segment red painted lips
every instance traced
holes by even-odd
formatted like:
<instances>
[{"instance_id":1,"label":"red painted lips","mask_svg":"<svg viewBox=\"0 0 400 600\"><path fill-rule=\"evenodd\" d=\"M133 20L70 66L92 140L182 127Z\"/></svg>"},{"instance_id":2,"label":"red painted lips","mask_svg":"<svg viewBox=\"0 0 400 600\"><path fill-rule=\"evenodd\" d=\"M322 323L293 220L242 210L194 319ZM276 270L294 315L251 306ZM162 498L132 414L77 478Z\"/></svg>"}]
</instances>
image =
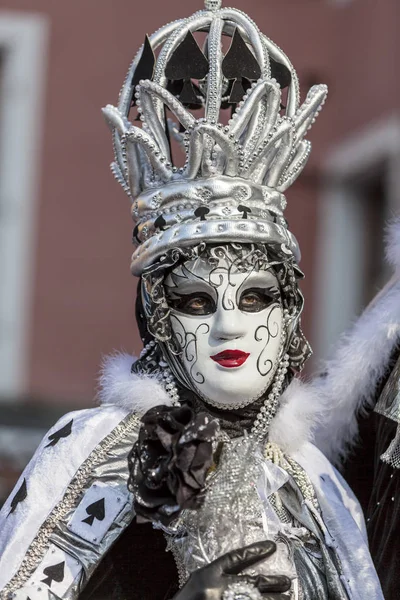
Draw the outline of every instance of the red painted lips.
<instances>
[{"instance_id":1,"label":"red painted lips","mask_svg":"<svg viewBox=\"0 0 400 600\"><path fill-rule=\"evenodd\" d=\"M244 364L250 354L239 350L226 350L210 357L211 359L216 362L223 367L230 368L238 367Z\"/></svg>"}]
</instances>

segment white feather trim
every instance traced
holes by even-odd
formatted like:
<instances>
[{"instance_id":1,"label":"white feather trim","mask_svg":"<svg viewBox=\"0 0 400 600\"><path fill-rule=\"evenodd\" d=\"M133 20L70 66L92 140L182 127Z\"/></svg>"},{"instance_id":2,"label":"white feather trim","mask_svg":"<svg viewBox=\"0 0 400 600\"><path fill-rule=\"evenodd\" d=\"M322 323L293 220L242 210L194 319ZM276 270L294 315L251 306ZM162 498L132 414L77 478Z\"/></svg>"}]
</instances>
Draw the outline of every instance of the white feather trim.
<instances>
[{"instance_id":1,"label":"white feather trim","mask_svg":"<svg viewBox=\"0 0 400 600\"><path fill-rule=\"evenodd\" d=\"M397 218L390 223L387 229L386 244L386 257L389 263L395 268L396 272L399 272L400 268L400 218Z\"/></svg>"},{"instance_id":2,"label":"white feather trim","mask_svg":"<svg viewBox=\"0 0 400 600\"><path fill-rule=\"evenodd\" d=\"M132 364L136 359L128 354L120 353L116 353L105 358L103 362L99 380L99 388L97 396L101 405L113 404L141 415L151 408L160 405L173 405L170 398L163 387L156 378L148 376L134 374L131 371Z\"/></svg>"},{"instance_id":3,"label":"white feather trim","mask_svg":"<svg viewBox=\"0 0 400 600\"><path fill-rule=\"evenodd\" d=\"M284 452L291 454L298 451L304 443L313 441L314 432L318 425L321 414L321 404L320 399L314 389L295 378L280 399L280 407L270 426L269 439L279 445Z\"/></svg>"},{"instance_id":4,"label":"white feather trim","mask_svg":"<svg viewBox=\"0 0 400 600\"><path fill-rule=\"evenodd\" d=\"M355 443L358 432L357 416L371 406L377 384L386 371L389 359L395 347L400 341L400 282L397 278L361 316L346 335L342 337L334 354L334 358L326 363L325 376L317 378L310 386L310 391L321 399L321 414L318 427L315 433L315 443L331 461L337 463L345 458L350 446Z\"/></svg>"}]
</instances>

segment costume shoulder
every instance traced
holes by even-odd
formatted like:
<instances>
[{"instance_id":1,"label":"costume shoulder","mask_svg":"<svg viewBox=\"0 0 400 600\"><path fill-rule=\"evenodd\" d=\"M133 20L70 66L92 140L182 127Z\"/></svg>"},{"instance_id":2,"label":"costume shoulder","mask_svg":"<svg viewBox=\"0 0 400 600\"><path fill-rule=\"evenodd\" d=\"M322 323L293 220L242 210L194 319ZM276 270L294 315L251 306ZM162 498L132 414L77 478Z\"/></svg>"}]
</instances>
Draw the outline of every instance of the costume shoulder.
<instances>
[{"instance_id":1,"label":"costume shoulder","mask_svg":"<svg viewBox=\"0 0 400 600\"><path fill-rule=\"evenodd\" d=\"M2 599L26 586L33 588L23 597L38 598L35 587L50 588L56 597L62 597L74 587L78 587L83 579L83 564L75 559L75 547L98 536L98 543L102 542L118 513L130 502L126 483L128 475L127 463L113 468L117 476L109 484L107 463L110 455L126 457L129 448L134 443L139 421L138 417L121 408L109 405L70 413L61 418L43 439L31 461L22 474L14 490L0 512L0 586ZM111 523L108 516L114 515ZM106 507L107 518L103 517Z\"/></svg>"},{"instance_id":2,"label":"costume shoulder","mask_svg":"<svg viewBox=\"0 0 400 600\"><path fill-rule=\"evenodd\" d=\"M132 496L127 487L129 474L127 457L137 438L141 415L153 405L170 403L170 399L158 381L131 373L132 357L127 355L115 355L105 362L100 381L100 407L70 413L61 418L46 435L19 480L13 492L0 513L0 598L5 599L10 597L33 600L77 598L111 545L133 519Z\"/></svg>"}]
</instances>

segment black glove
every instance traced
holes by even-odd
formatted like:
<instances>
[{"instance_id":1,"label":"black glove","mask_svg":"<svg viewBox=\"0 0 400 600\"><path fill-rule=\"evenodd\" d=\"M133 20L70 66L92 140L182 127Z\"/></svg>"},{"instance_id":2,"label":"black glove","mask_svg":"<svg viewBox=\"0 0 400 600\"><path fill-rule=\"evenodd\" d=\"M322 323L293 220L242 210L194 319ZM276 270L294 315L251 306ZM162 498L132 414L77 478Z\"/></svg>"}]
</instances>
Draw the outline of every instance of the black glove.
<instances>
[{"instance_id":1,"label":"black glove","mask_svg":"<svg viewBox=\"0 0 400 600\"><path fill-rule=\"evenodd\" d=\"M240 582L253 584L265 596L265 600L284 600L283 592L288 591L292 583L288 577L273 575L269 576L261 575L254 576L245 574L239 575L241 571L266 559L276 551L276 544L271 541L263 541L254 543L248 546L229 552L215 560L208 565L199 569L192 573L183 588L174 596L173 600L221 600L224 592L230 584Z\"/></svg>"}]
</instances>

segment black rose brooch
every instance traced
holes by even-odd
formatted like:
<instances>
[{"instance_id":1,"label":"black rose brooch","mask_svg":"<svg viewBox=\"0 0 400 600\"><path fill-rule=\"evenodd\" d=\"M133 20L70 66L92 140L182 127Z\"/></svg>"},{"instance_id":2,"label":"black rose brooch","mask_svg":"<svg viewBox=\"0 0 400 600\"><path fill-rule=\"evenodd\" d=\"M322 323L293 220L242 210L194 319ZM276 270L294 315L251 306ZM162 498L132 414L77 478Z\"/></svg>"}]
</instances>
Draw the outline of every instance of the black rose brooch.
<instances>
[{"instance_id":1,"label":"black rose brooch","mask_svg":"<svg viewBox=\"0 0 400 600\"><path fill-rule=\"evenodd\" d=\"M162 405L149 410L143 417L138 439L128 457L130 476L128 485L134 496L134 508L138 521L158 521L165 525L169 524L186 508L195 509L201 506L204 495L204 487L207 474L213 462L213 450L212 443L219 429L219 423L204 413L195 413L189 406L171 407Z\"/></svg>"}]
</instances>

